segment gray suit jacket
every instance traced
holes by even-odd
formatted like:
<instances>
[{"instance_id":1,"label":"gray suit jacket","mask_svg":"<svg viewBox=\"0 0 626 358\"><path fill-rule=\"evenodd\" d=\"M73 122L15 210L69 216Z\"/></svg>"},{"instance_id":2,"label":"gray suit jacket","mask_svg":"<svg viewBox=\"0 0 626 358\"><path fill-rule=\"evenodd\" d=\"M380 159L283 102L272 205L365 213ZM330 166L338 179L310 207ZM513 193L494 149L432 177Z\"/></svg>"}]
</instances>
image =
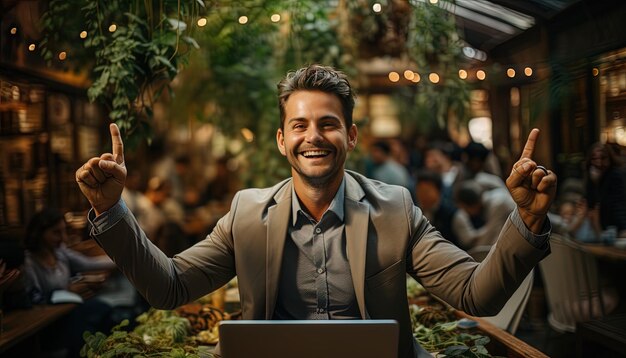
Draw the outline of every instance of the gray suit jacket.
<instances>
[{"instance_id":1,"label":"gray suit jacket","mask_svg":"<svg viewBox=\"0 0 626 358\"><path fill-rule=\"evenodd\" d=\"M407 189L370 180L357 173L346 171L345 224L348 257L355 292L362 319L395 319L400 324L399 357L421 356L423 352L413 339L406 295L406 273L410 274L430 292L454 306L473 315L495 315L530 271L548 252L548 247L539 250L528 243L509 219L488 257L480 264L474 261L463 251L445 240L414 205ZM238 279L243 319L271 319L275 308L282 258L291 212L292 180L288 179L270 188L241 190L233 199L230 212L220 219L215 228L203 241L170 259L149 242L130 213L95 238L152 306L159 308L171 309L196 299L224 285L236 275Z\"/></svg>"}]
</instances>

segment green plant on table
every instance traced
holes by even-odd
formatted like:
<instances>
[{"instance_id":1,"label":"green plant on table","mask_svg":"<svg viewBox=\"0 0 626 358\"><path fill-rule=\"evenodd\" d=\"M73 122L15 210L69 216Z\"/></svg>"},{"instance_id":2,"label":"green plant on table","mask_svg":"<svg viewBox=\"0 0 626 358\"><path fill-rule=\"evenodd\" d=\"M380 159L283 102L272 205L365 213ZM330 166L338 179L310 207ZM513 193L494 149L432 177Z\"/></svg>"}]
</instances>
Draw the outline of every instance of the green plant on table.
<instances>
[{"instance_id":1,"label":"green plant on table","mask_svg":"<svg viewBox=\"0 0 626 358\"><path fill-rule=\"evenodd\" d=\"M129 332L123 329L129 325L129 321L125 320L111 330L111 334L108 336L101 332L85 332L83 336L85 343L80 353L82 357L96 358L133 357L166 357L189 358L212 357L211 353L207 352L205 347L197 346L194 339L189 336L190 325L188 320L179 316L173 311L151 309L137 317L138 326L132 331Z\"/></svg>"}]
</instances>

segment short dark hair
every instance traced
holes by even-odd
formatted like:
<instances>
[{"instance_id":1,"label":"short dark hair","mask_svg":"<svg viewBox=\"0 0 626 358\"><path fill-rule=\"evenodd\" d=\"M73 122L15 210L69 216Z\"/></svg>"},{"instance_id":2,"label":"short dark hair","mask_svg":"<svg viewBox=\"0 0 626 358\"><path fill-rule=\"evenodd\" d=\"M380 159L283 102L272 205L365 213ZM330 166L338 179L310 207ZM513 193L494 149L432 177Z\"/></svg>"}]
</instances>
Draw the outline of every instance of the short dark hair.
<instances>
[{"instance_id":1,"label":"short dark hair","mask_svg":"<svg viewBox=\"0 0 626 358\"><path fill-rule=\"evenodd\" d=\"M285 104L291 94L300 90L316 90L335 95L338 97L341 103L346 127L349 128L352 126L352 114L355 102L355 95L350 85L346 75L342 72L331 67L313 64L288 73L277 85L280 115L280 127L283 128L285 119Z\"/></svg>"},{"instance_id":2,"label":"short dark hair","mask_svg":"<svg viewBox=\"0 0 626 358\"><path fill-rule=\"evenodd\" d=\"M41 240L45 231L60 222L65 220L63 213L57 209L52 208L48 208L36 213L31 219L27 227L24 241L24 245L26 249L32 252L37 251L41 249Z\"/></svg>"},{"instance_id":3,"label":"short dark hair","mask_svg":"<svg viewBox=\"0 0 626 358\"><path fill-rule=\"evenodd\" d=\"M459 184L454 196L457 202L468 205L472 206L480 203L483 191L480 185L476 181L472 180L465 180Z\"/></svg>"},{"instance_id":4,"label":"short dark hair","mask_svg":"<svg viewBox=\"0 0 626 358\"><path fill-rule=\"evenodd\" d=\"M424 183L429 182L435 185L436 188L440 191L441 191L443 187L443 183L442 176L438 173L431 170L423 169L418 171L416 175L417 181L417 183L424 182Z\"/></svg>"},{"instance_id":5,"label":"short dark hair","mask_svg":"<svg viewBox=\"0 0 626 358\"><path fill-rule=\"evenodd\" d=\"M381 151L387 155L390 155L391 153L391 148L390 144L385 141L381 140L379 140L372 143L372 147L380 149Z\"/></svg>"},{"instance_id":6,"label":"short dark hair","mask_svg":"<svg viewBox=\"0 0 626 358\"><path fill-rule=\"evenodd\" d=\"M483 144L476 142L471 141L464 149L465 154L466 153L468 159L474 159L472 158L478 159L483 162L485 161L490 152Z\"/></svg>"}]
</instances>

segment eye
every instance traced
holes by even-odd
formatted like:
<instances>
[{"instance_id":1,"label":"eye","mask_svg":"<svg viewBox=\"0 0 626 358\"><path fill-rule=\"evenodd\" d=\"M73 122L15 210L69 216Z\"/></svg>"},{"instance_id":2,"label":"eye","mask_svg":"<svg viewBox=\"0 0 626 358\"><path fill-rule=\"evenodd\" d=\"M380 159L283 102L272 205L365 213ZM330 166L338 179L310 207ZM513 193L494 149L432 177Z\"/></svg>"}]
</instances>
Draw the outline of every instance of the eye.
<instances>
[{"instance_id":1,"label":"eye","mask_svg":"<svg viewBox=\"0 0 626 358\"><path fill-rule=\"evenodd\" d=\"M337 122L333 121L328 121L323 123L322 122L322 127L325 128L335 128L339 127L339 124Z\"/></svg>"}]
</instances>

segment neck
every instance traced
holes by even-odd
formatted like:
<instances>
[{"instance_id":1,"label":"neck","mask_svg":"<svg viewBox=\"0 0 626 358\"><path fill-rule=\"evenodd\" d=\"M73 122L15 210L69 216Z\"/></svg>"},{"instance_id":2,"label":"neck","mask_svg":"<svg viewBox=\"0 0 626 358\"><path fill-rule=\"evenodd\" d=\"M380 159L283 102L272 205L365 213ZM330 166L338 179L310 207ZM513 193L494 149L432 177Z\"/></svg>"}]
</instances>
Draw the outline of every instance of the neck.
<instances>
[{"instance_id":1,"label":"neck","mask_svg":"<svg viewBox=\"0 0 626 358\"><path fill-rule=\"evenodd\" d=\"M37 251L33 252L33 254L37 259L38 261L48 263L50 259L54 260L56 257L53 250L45 248L44 248Z\"/></svg>"},{"instance_id":2,"label":"neck","mask_svg":"<svg viewBox=\"0 0 626 358\"><path fill-rule=\"evenodd\" d=\"M340 186L343 179L343 177L338 177L338 179L324 185L313 185L304 181L298 176L294 176L293 179L294 190L304 210L310 214L316 221L320 221L323 214L328 209Z\"/></svg>"}]
</instances>

